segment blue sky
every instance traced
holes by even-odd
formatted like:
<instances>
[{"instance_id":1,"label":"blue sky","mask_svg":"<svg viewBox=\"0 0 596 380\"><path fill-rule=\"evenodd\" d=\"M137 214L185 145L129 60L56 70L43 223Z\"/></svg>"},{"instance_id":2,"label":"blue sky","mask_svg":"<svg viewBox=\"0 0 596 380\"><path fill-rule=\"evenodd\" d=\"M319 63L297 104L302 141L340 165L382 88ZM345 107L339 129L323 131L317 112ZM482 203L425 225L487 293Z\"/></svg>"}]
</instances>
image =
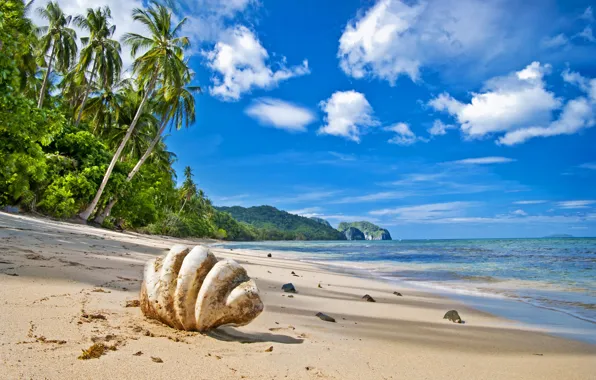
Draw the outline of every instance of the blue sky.
<instances>
[{"instance_id":1,"label":"blue sky","mask_svg":"<svg viewBox=\"0 0 596 380\"><path fill-rule=\"evenodd\" d=\"M395 238L531 237L563 232L579 236L596 236L596 118L596 58L595 15L588 1L430 0L426 1L370 0L315 1L311 0L229 0L184 0L179 9L191 19L184 32L193 39L191 65L204 92L197 97L197 123L187 130L172 132L167 139L168 147L178 155L177 172L187 165L193 168L196 180L217 205L272 205L298 214L325 218L335 225L342 221L369 220L389 229ZM111 5L120 33L138 28L126 21L131 8L142 2L61 0L67 11L103 4Z\"/></svg>"}]
</instances>

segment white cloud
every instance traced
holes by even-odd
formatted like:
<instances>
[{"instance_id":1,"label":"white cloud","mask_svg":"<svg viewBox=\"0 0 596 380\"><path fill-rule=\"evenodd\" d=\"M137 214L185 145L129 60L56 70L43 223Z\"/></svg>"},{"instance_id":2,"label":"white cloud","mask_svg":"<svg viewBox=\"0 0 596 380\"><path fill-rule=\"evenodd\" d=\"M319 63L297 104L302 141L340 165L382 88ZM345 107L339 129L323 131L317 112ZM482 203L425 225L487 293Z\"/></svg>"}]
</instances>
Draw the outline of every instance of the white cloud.
<instances>
[{"instance_id":1,"label":"white cloud","mask_svg":"<svg viewBox=\"0 0 596 380\"><path fill-rule=\"evenodd\" d=\"M517 161L514 159L508 158L506 157L490 156L488 157L484 157L464 159L450 162L449 163L457 164L470 165L497 164L498 163L507 163Z\"/></svg>"},{"instance_id":2,"label":"white cloud","mask_svg":"<svg viewBox=\"0 0 596 380\"><path fill-rule=\"evenodd\" d=\"M587 79L576 73L566 71L562 74L564 80L580 87L584 92L588 92L589 98L581 96L567 101L566 103L552 92L547 90L544 76L550 72L550 65L542 65L538 62L533 62L524 69L504 77L496 77L486 82L482 93L474 93L469 103L461 102L446 94L442 94L430 101L429 105L438 111L444 111L456 118L464 135L470 138L479 138L494 134L506 133L498 139L498 144L511 145L522 143L532 138L574 133L594 125L594 107L596 103L596 80ZM553 112L560 110L558 117L553 120Z\"/></svg>"},{"instance_id":3,"label":"white cloud","mask_svg":"<svg viewBox=\"0 0 596 380\"><path fill-rule=\"evenodd\" d=\"M395 132L397 134L388 141L389 143L406 146L411 145L420 140L411 130L408 124L401 122L385 128L383 128L387 131Z\"/></svg>"},{"instance_id":4,"label":"white cloud","mask_svg":"<svg viewBox=\"0 0 596 380\"><path fill-rule=\"evenodd\" d=\"M594 22L593 10L591 6L588 6L584 11L580 18L585 20L589 22Z\"/></svg>"},{"instance_id":5,"label":"white cloud","mask_svg":"<svg viewBox=\"0 0 596 380\"><path fill-rule=\"evenodd\" d=\"M444 135L447 133L447 130L456 128L456 126L443 123L442 121L437 119L433 122L433 126L427 131L433 136L437 136Z\"/></svg>"},{"instance_id":6,"label":"white cloud","mask_svg":"<svg viewBox=\"0 0 596 380\"><path fill-rule=\"evenodd\" d=\"M378 121L373 117L373 109L362 93L351 90L349 91L340 91L333 93L331 97L324 101L320 102L320 107L326 115L324 120L326 124L319 129L317 133L344 137L355 142L360 142L361 129L379 125Z\"/></svg>"},{"instance_id":7,"label":"white cloud","mask_svg":"<svg viewBox=\"0 0 596 380\"><path fill-rule=\"evenodd\" d=\"M596 162L592 162L590 163L586 163L579 165L579 167L585 169L596 170Z\"/></svg>"},{"instance_id":8,"label":"white cloud","mask_svg":"<svg viewBox=\"0 0 596 380\"><path fill-rule=\"evenodd\" d=\"M272 126L276 128L283 129L293 132L302 132L306 131L306 126L315 120L314 114L308 109L283 100L268 98L261 98L254 102L245 110L246 114L256 119L262 124Z\"/></svg>"},{"instance_id":9,"label":"white cloud","mask_svg":"<svg viewBox=\"0 0 596 380\"><path fill-rule=\"evenodd\" d=\"M301 65L286 68L285 58L275 64L280 67L275 71L269 63L269 54L254 33L244 26L238 25L222 33L213 50L204 53L208 61L208 65L214 72L213 85L210 89L211 94L224 100L231 101L240 99L242 95L256 88L268 89L275 86L280 82L298 76L302 76L310 73L308 63L305 59Z\"/></svg>"},{"instance_id":10,"label":"white cloud","mask_svg":"<svg viewBox=\"0 0 596 380\"><path fill-rule=\"evenodd\" d=\"M477 204L474 202L470 202L456 201L458 202L436 203L386 209L376 210L370 212L371 215L395 215L397 219L413 221L419 221L450 217L454 217L462 214L464 210Z\"/></svg>"},{"instance_id":11,"label":"white cloud","mask_svg":"<svg viewBox=\"0 0 596 380\"><path fill-rule=\"evenodd\" d=\"M591 205L596 203L596 200L575 200L571 201L566 201L558 202L557 204L559 208L568 209L580 209L589 208L590 206Z\"/></svg>"},{"instance_id":12,"label":"white cloud","mask_svg":"<svg viewBox=\"0 0 596 380\"><path fill-rule=\"evenodd\" d=\"M596 38L594 37L592 28L590 26L586 26L581 32L577 34L577 36L582 38L589 42L596 42Z\"/></svg>"},{"instance_id":13,"label":"white cloud","mask_svg":"<svg viewBox=\"0 0 596 380\"><path fill-rule=\"evenodd\" d=\"M516 216L525 216L529 215L523 210L519 209L517 210L516 210L510 213L513 215Z\"/></svg>"},{"instance_id":14,"label":"white cloud","mask_svg":"<svg viewBox=\"0 0 596 380\"><path fill-rule=\"evenodd\" d=\"M583 129L591 127L595 125L594 112L594 104L590 102L585 98L579 96L579 98L568 101L558 119L552 122L546 127L532 127L515 130L507 133L499 139L499 143L505 145L513 145L525 142L529 139L537 137L546 137L567 134L573 134Z\"/></svg>"},{"instance_id":15,"label":"white cloud","mask_svg":"<svg viewBox=\"0 0 596 380\"><path fill-rule=\"evenodd\" d=\"M545 200L525 200L523 201L519 201L513 202L514 204L523 205L529 205L542 204L548 202Z\"/></svg>"},{"instance_id":16,"label":"white cloud","mask_svg":"<svg viewBox=\"0 0 596 380\"><path fill-rule=\"evenodd\" d=\"M486 82L483 93L474 93L470 103L463 103L446 94L442 94L428 102L430 106L439 111L445 111L454 116L460 124L460 128L465 135L472 138L479 138L491 133L507 131L536 123L550 120L552 111L560 107L560 101L553 93L546 90L543 77L550 69L550 65L542 65L538 62L533 62L524 69L504 77L496 77Z\"/></svg>"},{"instance_id":17,"label":"white cloud","mask_svg":"<svg viewBox=\"0 0 596 380\"><path fill-rule=\"evenodd\" d=\"M410 196L415 195L411 192L399 191L387 191L385 192L380 192L362 195L358 196L344 197L331 202L329 203L340 204L351 203L356 204L366 202L375 202L385 200L401 199Z\"/></svg>"},{"instance_id":18,"label":"white cloud","mask_svg":"<svg viewBox=\"0 0 596 380\"><path fill-rule=\"evenodd\" d=\"M306 217L315 217L321 215L320 212L322 209L319 207L308 207L302 209L287 211L288 213Z\"/></svg>"},{"instance_id":19,"label":"white cloud","mask_svg":"<svg viewBox=\"0 0 596 380\"><path fill-rule=\"evenodd\" d=\"M501 1L449 0L408 1L399 0L378 0L376 4L368 9L360 9L356 17L348 22L339 41L338 55L341 69L348 75L355 78L371 76L385 80L393 85L400 75L408 76L414 81L418 81L422 67L432 64L452 64L456 61L473 62L477 63L489 60L501 54L511 52L511 47L517 43L515 39L521 24L514 22L514 18Z\"/></svg>"},{"instance_id":20,"label":"white cloud","mask_svg":"<svg viewBox=\"0 0 596 380\"><path fill-rule=\"evenodd\" d=\"M561 33L551 38L545 38L541 41L541 45L546 48L556 48L567 45L569 42L569 40L565 34Z\"/></svg>"}]
</instances>

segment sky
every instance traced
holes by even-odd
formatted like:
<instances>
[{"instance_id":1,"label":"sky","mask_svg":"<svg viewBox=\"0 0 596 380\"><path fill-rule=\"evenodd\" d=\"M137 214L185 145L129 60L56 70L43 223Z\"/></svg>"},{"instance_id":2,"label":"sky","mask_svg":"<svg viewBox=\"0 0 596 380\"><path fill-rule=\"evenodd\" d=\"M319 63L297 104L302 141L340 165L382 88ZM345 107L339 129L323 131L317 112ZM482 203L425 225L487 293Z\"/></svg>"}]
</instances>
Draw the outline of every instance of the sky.
<instances>
[{"instance_id":1,"label":"sky","mask_svg":"<svg viewBox=\"0 0 596 380\"><path fill-rule=\"evenodd\" d=\"M367 220L388 229L395 239L538 237L553 234L596 236L596 58L595 13L587 0L426 0L285 0L179 0L177 18L188 17L183 33L191 38L190 64L204 93L196 96L197 122L186 130L171 131L166 140L169 149L177 154L176 171L191 165L198 185L220 206L272 205L295 214L325 218L334 226L343 221ZM57 0L67 13L80 14L88 7L111 6L118 37L128 31L145 32L129 18L133 8L146 6L141 0ZM133 59L126 50L124 62L129 67Z\"/></svg>"}]
</instances>

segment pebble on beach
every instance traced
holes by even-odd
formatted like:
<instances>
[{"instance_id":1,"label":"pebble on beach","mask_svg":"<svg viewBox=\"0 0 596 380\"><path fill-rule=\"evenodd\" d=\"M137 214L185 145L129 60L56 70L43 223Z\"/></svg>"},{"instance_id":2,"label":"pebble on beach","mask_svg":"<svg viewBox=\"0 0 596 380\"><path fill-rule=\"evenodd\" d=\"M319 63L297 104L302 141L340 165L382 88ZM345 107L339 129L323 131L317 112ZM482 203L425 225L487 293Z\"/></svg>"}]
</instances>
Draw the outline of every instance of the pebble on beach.
<instances>
[{"instance_id":1,"label":"pebble on beach","mask_svg":"<svg viewBox=\"0 0 596 380\"><path fill-rule=\"evenodd\" d=\"M444 315L443 319L447 319L455 323L463 323L461 318L457 311L455 310L450 310Z\"/></svg>"}]
</instances>

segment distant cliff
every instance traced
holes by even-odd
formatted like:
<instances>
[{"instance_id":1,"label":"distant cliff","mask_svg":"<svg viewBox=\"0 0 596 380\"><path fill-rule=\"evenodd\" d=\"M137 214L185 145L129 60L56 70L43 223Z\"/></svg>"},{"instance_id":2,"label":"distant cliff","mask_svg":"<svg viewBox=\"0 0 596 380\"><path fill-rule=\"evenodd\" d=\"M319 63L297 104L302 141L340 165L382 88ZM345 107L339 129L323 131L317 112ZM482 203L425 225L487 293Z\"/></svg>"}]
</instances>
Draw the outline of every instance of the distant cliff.
<instances>
[{"instance_id":1,"label":"distant cliff","mask_svg":"<svg viewBox=\"0 0 596 380\"><path fill-rule=\"evenodd\" d=\"M350 223L344 222L340 223L337 229L345 235L347 240L392 240L391 236L388 230L384 229L369 222L363 221L358 222L354 222ZM361 233L364 238L359 238ZM355 228L358 232L354 231Z\"/></svg>"}]
</instances>

